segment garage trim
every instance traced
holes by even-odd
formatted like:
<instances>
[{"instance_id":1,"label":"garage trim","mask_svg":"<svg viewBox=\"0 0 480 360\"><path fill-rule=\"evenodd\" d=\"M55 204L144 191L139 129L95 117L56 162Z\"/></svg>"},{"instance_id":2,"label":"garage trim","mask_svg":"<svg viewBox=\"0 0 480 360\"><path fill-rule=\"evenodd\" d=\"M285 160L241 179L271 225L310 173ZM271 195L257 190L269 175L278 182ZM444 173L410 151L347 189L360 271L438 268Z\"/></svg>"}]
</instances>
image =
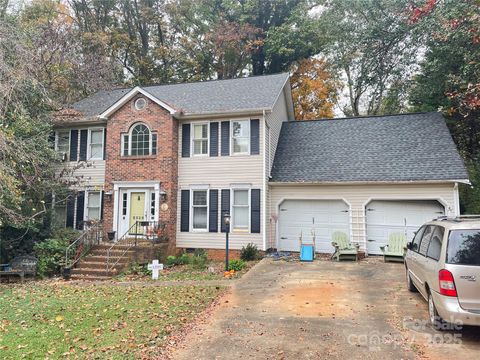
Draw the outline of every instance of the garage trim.
<instances>
[{"instance_id":1,"label":"garage trim","mask_svg":"<svg viewBox=\"0 0 480 360\"><path fill-rule=\"evenodd\" d=\"M276 210L277 220L275 226L275 245L278 251L279 245L279 228L280 210L280 206L284 201L289 200L339 200L344 202L348 206L349 220L349 237L352 242L353 237L352 222L352 207L350 202L346 200L346 198L335 196L313 196L311 197L283 197L277 202L276 206Z\"/></svg>"}]
</instances>

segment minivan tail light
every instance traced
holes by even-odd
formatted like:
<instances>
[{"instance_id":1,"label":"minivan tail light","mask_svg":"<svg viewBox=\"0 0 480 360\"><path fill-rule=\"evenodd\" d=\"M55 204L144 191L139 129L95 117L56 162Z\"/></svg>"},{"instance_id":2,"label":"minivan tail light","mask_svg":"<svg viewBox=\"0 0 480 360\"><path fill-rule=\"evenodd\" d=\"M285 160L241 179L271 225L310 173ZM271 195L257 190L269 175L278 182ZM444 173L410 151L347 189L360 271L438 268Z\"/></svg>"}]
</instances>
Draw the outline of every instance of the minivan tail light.
<instances>
[{"instance_id":1,"label":"minivan tail light","mask_svg":"<svg viewBox=\"0 0 480 360\"><path fill-rule=\"evenodd\" d=\"M440 294L443 295L448 296L457 297L457 292L455 286L454 279L452 273L447 270L443 269L439 271L439 282Z\"/></svg>"}]
</instances>

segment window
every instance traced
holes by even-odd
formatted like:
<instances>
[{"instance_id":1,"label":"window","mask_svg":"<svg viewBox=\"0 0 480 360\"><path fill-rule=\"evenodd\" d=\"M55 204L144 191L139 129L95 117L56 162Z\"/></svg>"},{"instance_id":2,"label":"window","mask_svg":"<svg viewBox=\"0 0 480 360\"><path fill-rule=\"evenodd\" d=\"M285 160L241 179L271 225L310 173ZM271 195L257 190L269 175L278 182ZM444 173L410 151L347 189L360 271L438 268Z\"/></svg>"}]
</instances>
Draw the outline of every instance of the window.
<instances>
[{"instance_id":1,"label":"window","mask_svg":"<svg viewBox=\"0 0 480 360\"><path fill-rule=\"evenodd\" d=\"M193 124L193 155L208 155L208 124Z\"/></svg>"},{"instance_id":2,"label":"window","mask_svg":"<svg viewBox=\"0 0 480 360\"><path fill-rule=\"evenodd\" d=\"M193 190L192 193L192 226L193 230L207 230L208 209L207 194L207 190Z\"/></svg>"},{"instance_id":3,"label":"window","mask_svg":"<svg viewBox=\"0 0 480 360\"><path fill-rule=\"evenodd\" d=\"M425 230L425 227L421 227L416 233L414 238L412 242L412 249L413 251L418 252L420 244L423 234Z\"/></svg>"},{"instance_id":4,"label":"window","mask_svg":"<svg viewBox=\"0 0 480 360\"><path fill-rule=\"evenodd\" d=\"M100 219L101 209L101 192L97 191L93 191L95 192L88 192L87 195L87 208L86 219L89 220L98 220Z\"/></svg>"},{"instance_id":5,"label":"window","mask_svg":"<svg viewBox=\"0 0 480 360\"><path fill-rule=\"evenodd\" d=\"M232 121L232 154L245 154L249 153L250 149L250 120L244 120L240 121Z\"/></svg>"},{"instance_id":6,"label":"window","mask_svg":"<svg viewBox=\"0 0 480 360\"><path fill-rule=\"evenodd\" d=\"M437 261L440 259L440 255L444 233L444 228L439 226L436 226L431 239L427 252L427 257Z\"/></svg>"},{"instance_id":7,"label":"window","mask_svg":"<svg viewBox=\"0 0 480 360\"><path fill-rule=\"evenodd\" d=\"M464 230L452 230L449 235L447 250L447 263L474 266L480 266L480 229L466 229Z\"/></svg>"},{"instance_id":8,"label":"window","mask_svg":"<svg viewBox=\"0 0 480 360\"><path fill-rule=\"evenodd\" d=\"M145 108L147 103L145 98L138 98L135 102L135 109L137 110L141 110Z\"/></svg>"},{"instance_id":9,"label":"window","mask_svg":"<svg viewBox=\"0 0 480 360\"><path fill-rule=\"evenodd\" d=\"M90 129L89 132L89 140L88 149L89 153L88 155L88 159L103 159L103 150L104 146L103 144L104 136L103 129Z\"/></svg>"},{"instance_id":10,"label":"window","mask_svg":"<svg viewBox=\"0 0 480 360\"><path fill-rule=\"evenodd\" d=\"M157 134L152 133L146 125L141 123L133 126L129 133L122 135L122 150L121 152L123 156L141 156L156 155L157 151Z\"/></svg>"},{"instance_id":11,"label":"window","mask_svg":"<svg viewBox=\"0 0 480 360\"><path fill-rule=\"evenodd\" d=\"M69 156L70 144L70 132L69 130L65 130L63 131L59 131L57 132L56 151L61 154L65 154L66 158L70 157Z\"/></svg>"},{"instance_id":12,"label":"window","mask_svg":"<svg viewBox=\"0 0 480 360\"><path fill-rule=\"evenodd\" d=\"M123 193L122 200L122 216L126 216L127 214L127 201L128 195L127 193Z\"/></svg>"},{"instance_id":13,"label":"window","mask_svg":"<svg viewBox=\"0 0 480 360\"><path fill-rule=\"evenodd\" d=\"M152 218L155 214L155 192L152 192L151 194L151 198L150 211Z\"/></svg>"},{"instance_id":14,"label":"window","mask_svg":"<svg viewBox=\"0 0 480 360\"><path fill-rule=\"evenodd\" d=\"M430 241L434 228L434 226L427 226L424 232L419 248L419 252L420 254L425 256L429 245Z\"/></svg>"},{"instance_id":15,"label":"window","mask_svg":"<svg viewBox=\"0 0 480 360\"><path fill-rule=\"evenodd\" d=\"M66 202L65 200L61 201L61 196L55 196L54 215L54 221L55 227L61 228L65 228L66 226L66 214L67 216L66 207Z\"/></svg>"},{"instance_id":16,"label":"window","mask_svg":"<svg viewBox=\"0 0 480 360\"><path fill-rule=\"evenodd\" d=\"M232 225L234 230L240 230L249 231L249 215L250 211L249 196L249 190L233 190L232 215Z\"/></svg>"}]
</instances>

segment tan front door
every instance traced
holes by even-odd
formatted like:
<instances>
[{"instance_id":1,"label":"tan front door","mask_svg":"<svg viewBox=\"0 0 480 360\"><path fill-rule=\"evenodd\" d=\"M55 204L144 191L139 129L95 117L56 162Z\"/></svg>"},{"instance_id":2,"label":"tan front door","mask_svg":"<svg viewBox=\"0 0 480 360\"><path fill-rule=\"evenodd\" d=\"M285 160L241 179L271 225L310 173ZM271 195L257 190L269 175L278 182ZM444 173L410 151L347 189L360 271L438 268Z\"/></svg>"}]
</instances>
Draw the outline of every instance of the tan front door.
<instances>
[{"instance_id":1,"label":"tan front door","mask_svg":"<svg viewBox=\"0 0 480 360\"><path fill-rule=\"evenodd\" d=\"M133 227L136 221L142 221L146 220L145 217L145 192L131 192L130 199L130 212L129 227L131 228L130 233L142 233L143 227L139 226L137 230Z\"/></svg>"}]
</instances>

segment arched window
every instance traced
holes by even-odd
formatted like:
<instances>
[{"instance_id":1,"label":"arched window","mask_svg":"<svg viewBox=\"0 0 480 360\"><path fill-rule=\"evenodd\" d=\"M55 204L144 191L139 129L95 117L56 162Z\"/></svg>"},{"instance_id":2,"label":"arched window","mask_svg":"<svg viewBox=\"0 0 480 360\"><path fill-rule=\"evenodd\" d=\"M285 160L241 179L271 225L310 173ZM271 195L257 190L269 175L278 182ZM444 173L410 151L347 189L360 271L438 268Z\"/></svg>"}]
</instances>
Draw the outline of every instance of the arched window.
<instances>
[{"instance_id":1,"label":"arched window","mask_svg":"<svg viewBox=\"0 0 480 360\"><path fill-rule=\"evenodd\" d=\"M157 135L151 132L149 128L143 123L140 123L133 125L128 134L123 134L122 147L122 156L135 156L156 155L157 141Z\"/></svg>"}]
</instances>

